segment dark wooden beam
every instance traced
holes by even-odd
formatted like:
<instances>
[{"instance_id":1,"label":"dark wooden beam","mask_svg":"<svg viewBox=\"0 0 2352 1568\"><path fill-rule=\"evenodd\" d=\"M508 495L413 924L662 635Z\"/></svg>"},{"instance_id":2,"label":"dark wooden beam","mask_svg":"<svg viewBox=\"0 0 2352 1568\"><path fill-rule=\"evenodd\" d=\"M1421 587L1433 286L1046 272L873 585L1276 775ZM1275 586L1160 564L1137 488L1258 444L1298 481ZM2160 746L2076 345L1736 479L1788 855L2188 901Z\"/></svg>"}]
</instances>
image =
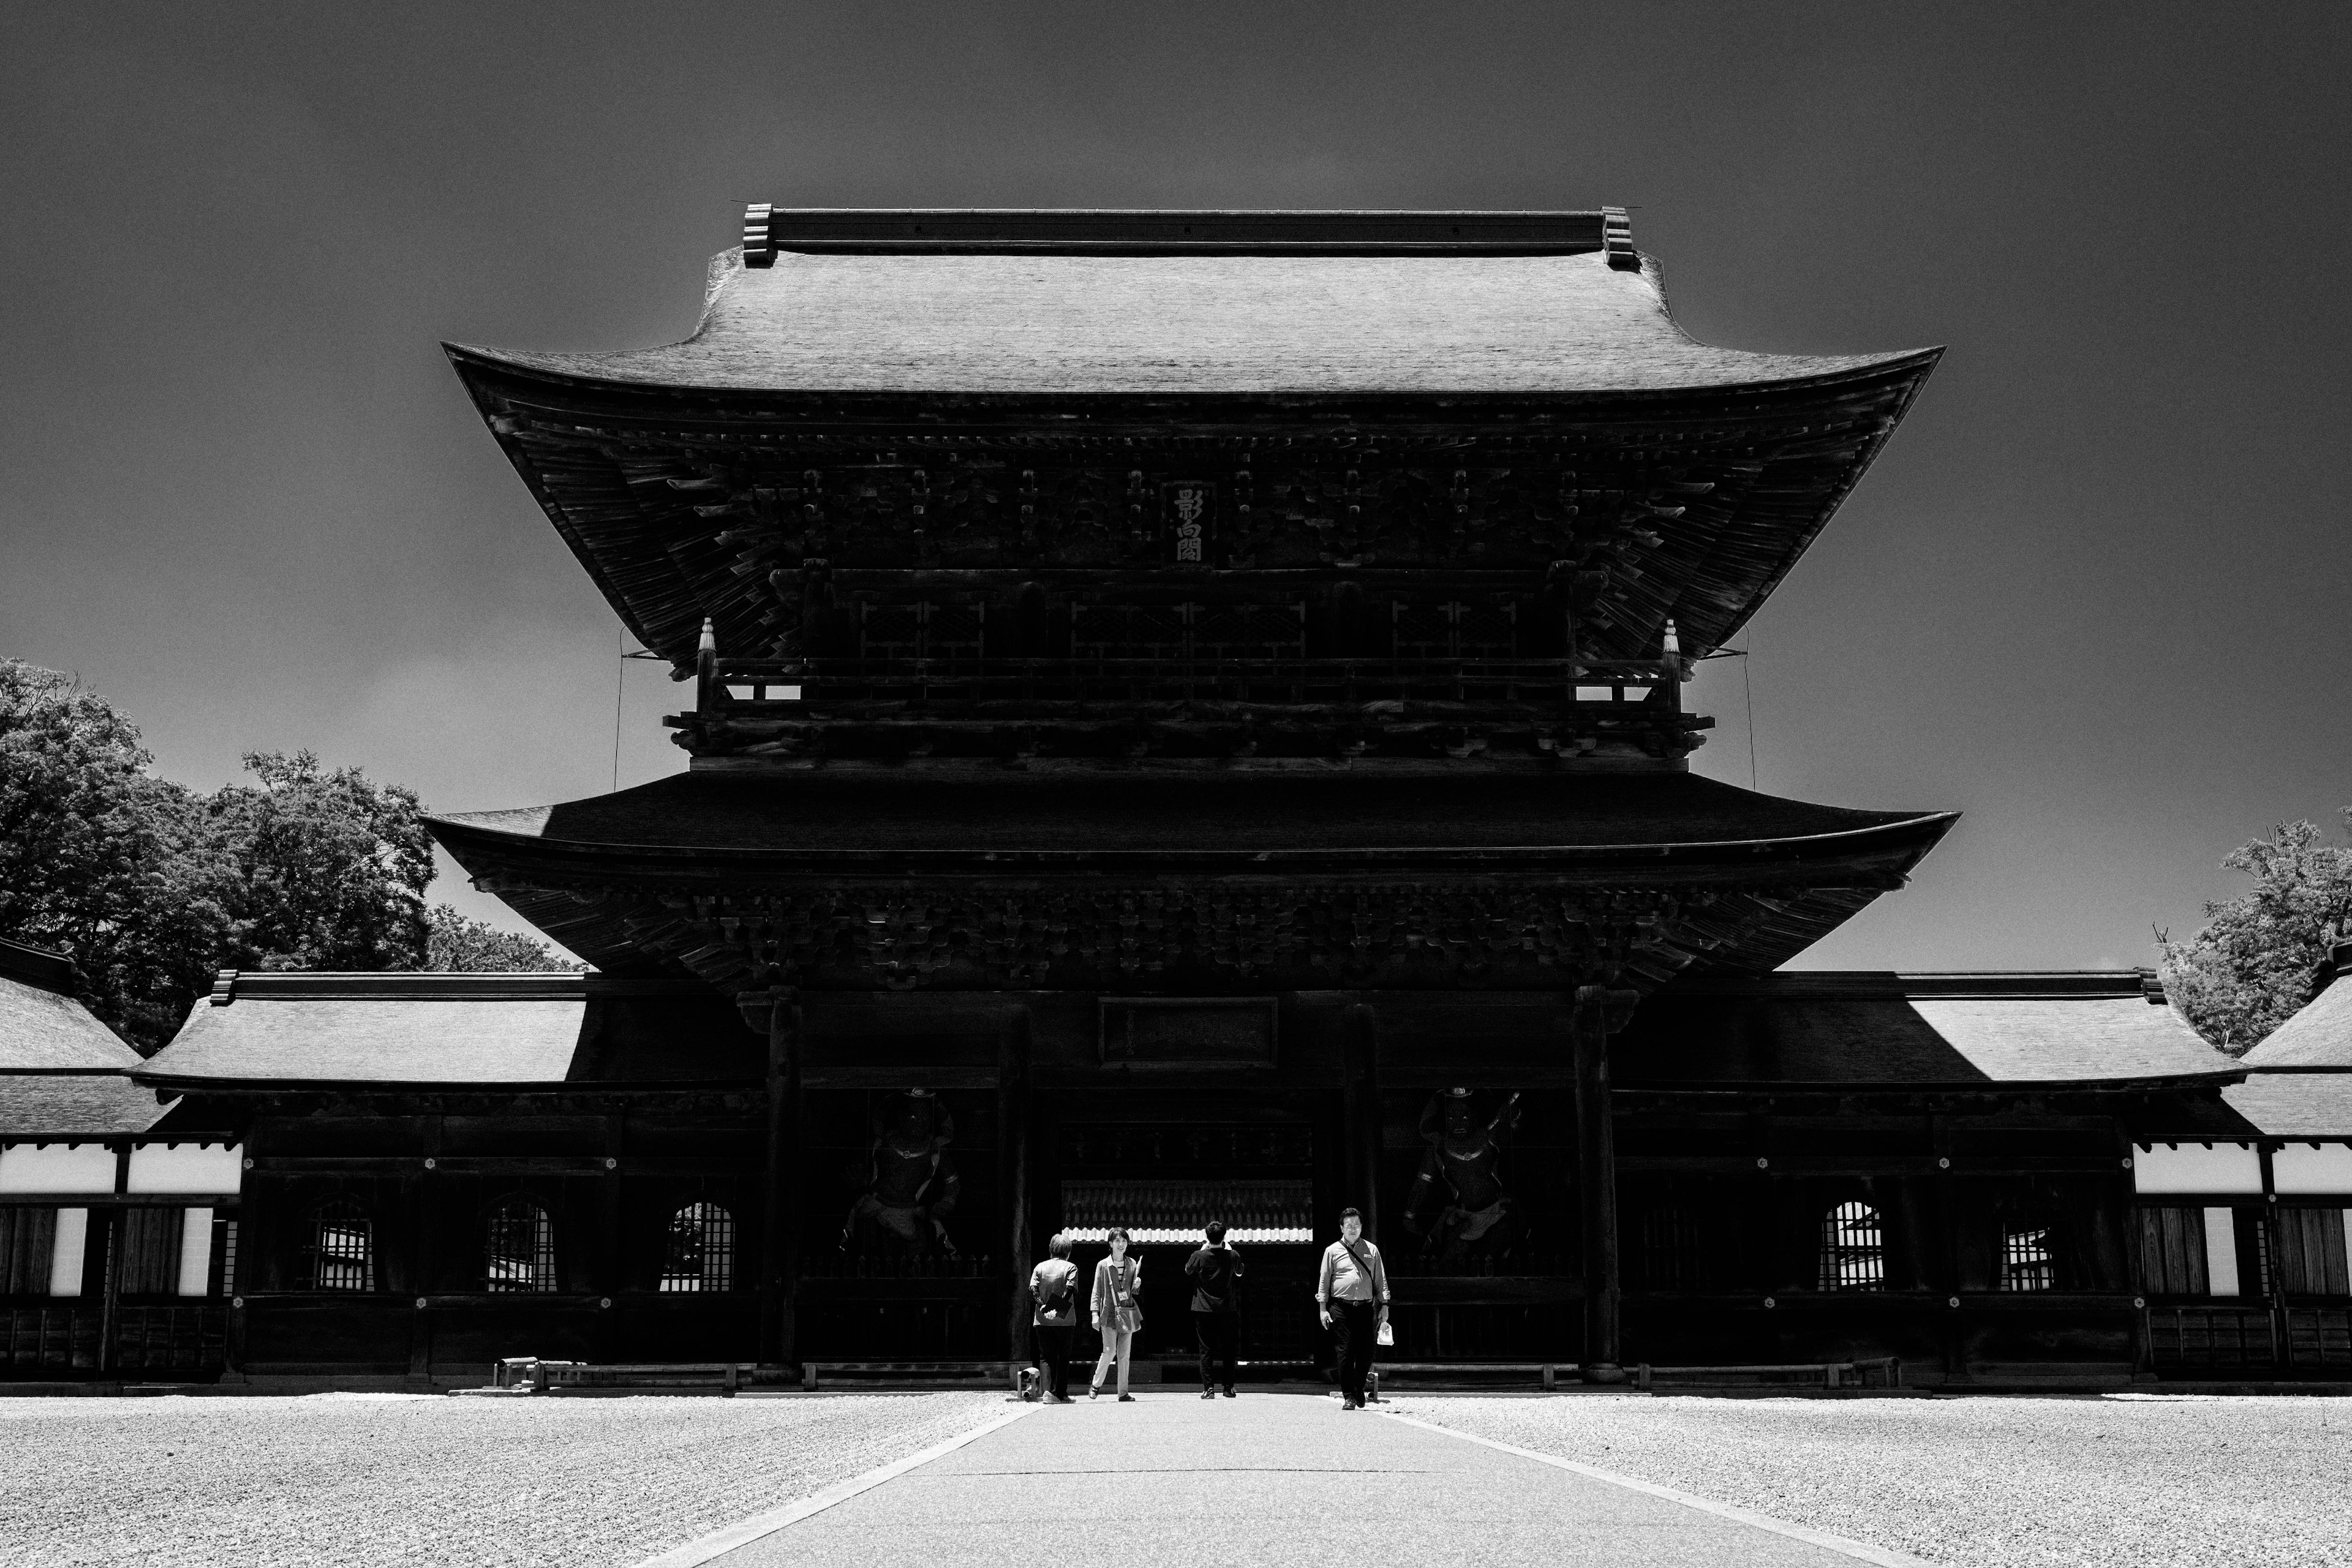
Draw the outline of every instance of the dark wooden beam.
<instances>
[{"instance_id":1,"label":"dark wooden beam","mask_svg":"<svg viewBox=\"0 0 2352 1568\"><path fill-rule=\"evenodd\" d=\"M1003 1037L1001 1044L998 1093L1000 1181L1006 1208L1010 1291L1008 1302L1008 1354L1016 1361L1027 1356L1032 1311L1027 1285L1035 1252L1031 1220L1033 1097L1029 1078L1030 1023L1025 1014Z\"/></svg>"},{"instance_id":2,"label":"dark wooden beam","mask_svg":"<svg viewBox=\"0 0 2352 1568\"><path fill-rule=\"evenodd\" d=\"M803 1159L802 1030L797 992L779 986L769 993L768 1026L769 1046L767 1152L761 1262L759 1359L762 1370L780 1377L793 1372L797 1363L796 1312L802 1194L797 1176Z\"/></svg>"},{"instance_id":3,"label":"dark wooden beam","mask_svg":"<svg viewBox=\"0 0 2352 1568\"><path fill-rule=\"evenodd\" d=\"M1599 1384L1622 1383L1621 1319L1622 1294L1612 1122L1607 1057L1607 1037L1629 1019L1640 994L1589 984L1576 990L1569 1020L1576 1072L1575 1087L1585 1303L1584 1381Z\"/></svg>"}]
</instances>

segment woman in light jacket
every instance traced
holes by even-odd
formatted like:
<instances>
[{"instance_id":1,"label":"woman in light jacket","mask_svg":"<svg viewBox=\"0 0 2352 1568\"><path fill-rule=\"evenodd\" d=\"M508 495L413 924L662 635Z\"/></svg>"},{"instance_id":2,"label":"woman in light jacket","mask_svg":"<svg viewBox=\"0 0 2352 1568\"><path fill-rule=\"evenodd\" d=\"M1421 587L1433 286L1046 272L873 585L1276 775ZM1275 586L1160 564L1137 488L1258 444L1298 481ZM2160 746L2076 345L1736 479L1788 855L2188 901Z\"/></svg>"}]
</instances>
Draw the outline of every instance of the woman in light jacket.
<instances>
[{"instance_id":1,"label":"woman in light jacket","mask_svg":"<svg viewBox=\"0 0 2352 1568\"><path fill-rule=\"evenodd\" d=\"M1129 1258L1129 1235L1123 1227L1108 1231L1109 1256L1097 1264L1090 1303L1093 1326L1101 1336L1102 1351L1090 1383L1089 1397L1097 1397L1115 1359L1118 1370L1118 1400L1134 1402L1129 1391L1129 1362L1133 1334L1141 1328L1140 1292L1140 1258Z\"/></svg>"}]
</instances>

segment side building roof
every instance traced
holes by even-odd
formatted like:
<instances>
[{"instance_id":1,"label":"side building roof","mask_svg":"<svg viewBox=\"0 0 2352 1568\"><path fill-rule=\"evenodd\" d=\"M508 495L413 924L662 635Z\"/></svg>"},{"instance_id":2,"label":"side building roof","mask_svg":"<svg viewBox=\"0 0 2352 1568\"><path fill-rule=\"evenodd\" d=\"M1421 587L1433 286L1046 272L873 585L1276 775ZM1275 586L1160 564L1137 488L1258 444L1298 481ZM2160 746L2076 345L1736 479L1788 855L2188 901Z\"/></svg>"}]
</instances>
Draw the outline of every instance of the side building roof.
<instances>
[{"instance_id":1,"label":"side building roof","mask_svg":"<svg viewBox=\"0 0 2352 1568\"><path fill-rule=\"evenodd\" d=\"M2099 1086L2231 1082L2242 1069L2200 1038L2135 971L1953 973L1792 972L1740 980L1683 980L1643 1003L1627 1029L1612 1042L1612 1076L1620 1088L1664 1089L1792 1084L1906 1087Z\"/></svg>"},{"instance_id":2,"label":"side building roof","mask_svg":"<svg viewBox=\"0 0 2352 1568\"><path fill-rule=\"evenodd\" d=\"M73 966L66 955L0 940L0 1138L86 1137L145 1131L166 1113L152 1091L135 1085L127 1075L142 1061L139 1054L74 997Z\"/></svg>"},{"instance_id":3,"label":"side building roof","mask_svg":"<svg viewBox=\"0 0 2352 1568\"><path fill-rule=\"evenodd\" d=\"M270 974L240 976L226 1004L201 1003L177 1039L135 1074L149 1088L213 1094L299 1089L691 1088L749 1087L761 1079L764 1047L726 1000L698 984L614 980L596 975ZM1614 1079L1627 1091L1791 1088L2219 1088L2244 1076L2241 1068L2189 1034L2168 1007L2148 1005L2137 972L1918 975L1870 973L1776 973L1753 980L1685 982L1645 1001L1612 1048ZM2304 1135L2300 1122L2277 1135Z\"/></svg>"},{"instance_id":4,"label":"side building roof","mask_svg":"<svg viewBox=\"0 0 2352 1568\"><path fill-rule=\"evenodd\" d=\"M154 1089L208 1093L336 1088L508 1088L714 1086L760 1080L765 1047L724 999L694 983L620 983L588 973L480 974L273 973L226 976L210 999L199 1003L173 1042L140 1067L137 1080Z\"/></svg>"},{"instance_id":5,"label":"side building roof","mask_svg":"<svg viewBox=\"0 0 2352 1568\"><path fill-rule=\"evenodd\" d=\"M2352 942L2336 945L2321 973L2319 994L2242 1058L2249 1068L2295 1068L2352 1071L2352 984L2342 984L2343 976L2352 970Z\"/></svg>"}]
</instances>

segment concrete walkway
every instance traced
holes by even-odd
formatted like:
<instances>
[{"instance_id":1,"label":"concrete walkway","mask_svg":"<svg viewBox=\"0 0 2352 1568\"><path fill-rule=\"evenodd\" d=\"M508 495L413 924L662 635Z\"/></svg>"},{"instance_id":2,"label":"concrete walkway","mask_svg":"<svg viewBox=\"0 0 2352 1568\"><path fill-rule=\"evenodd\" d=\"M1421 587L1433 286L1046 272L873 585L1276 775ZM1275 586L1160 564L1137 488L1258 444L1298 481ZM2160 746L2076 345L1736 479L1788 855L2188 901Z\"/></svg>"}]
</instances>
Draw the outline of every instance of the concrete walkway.
<instances>
[{"instance_id":1,"label":"concrete walkway","mask_svg":"<svg viewBox=\"0 0 2352 1568\"><path fill-rule=\"evenodd\" d=\"M1343 1413L1332 1398L1268 1394L1210 1402L1187 1394L1140 1394L1131 1405L1102 1401L1042 1408L940 1458L712 1561L728 1568L821 1563L829 1568L1054 1563L1147 1568L1265 1563L1297 1568L1384 1564L1746 1565L1853 1568L1854 1557L1704 1510L1370 1413Z\"/></svg>"}]
</instances>

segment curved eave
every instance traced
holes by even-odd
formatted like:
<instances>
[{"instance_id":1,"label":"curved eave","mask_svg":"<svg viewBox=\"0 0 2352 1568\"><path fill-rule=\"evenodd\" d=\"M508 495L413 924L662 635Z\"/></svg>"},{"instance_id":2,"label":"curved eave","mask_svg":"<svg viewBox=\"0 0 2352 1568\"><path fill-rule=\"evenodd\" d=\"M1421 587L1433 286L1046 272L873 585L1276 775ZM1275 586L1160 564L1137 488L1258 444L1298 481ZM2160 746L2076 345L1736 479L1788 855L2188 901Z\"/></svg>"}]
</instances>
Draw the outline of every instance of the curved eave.
<instances>
[{"instance_id":1,"label":"curved eave","mask_svg":"<svg viewBox=\"0 0 2352 1568\"><path fill-rule=\"evenodd\" d=\"M2160 1093L2186 1088L2225 1087L2242 1081L2247 1074L2227 1070L2123 1079L1992 1079L1916 1080L1748 1079L1661 1082L1642 1079L1633 1068L1620 1066L1615 1072L1612 1091L1622 1096L1773 1097L1868 1095L1874 1096Z\"/></svg>"},{"instance_id":2,"label":"curved eave","mask_svg":"<svg viewBox=\"0 0 2352 1568\"><path fill-rule=\"evenodd\" d=\"M789 882L845 876L990 878L1212 876L1276 880L1322 875L1468 876L1558 880L1578 884L1697 885L1776 889L1777 900L1736 943L1709 952L1691 971L1699 974L1752 974L1773 970L1823 938L1883 892L1899 886L1957 819L1957 813L1936 813L1850 830L1781 838L1601 847L1549 846L1279 852L1150 851L887 852L710 848L564 842L452 817L428 817L428 828L467 871L527 921L609 973L669 973L676 966L638 951L625 913L573 896L573 890L618 885L669 889Z\"/></svg>"},{"instance_id":3,"label":"curved eave","mask_svg":"<svg viewBox=\"0 0 2352 1568\"><path fill-rule=\"evenodd\" d=\"M1190 386L1139 381L1129 384L1007 385L985 378L899 386L838 383L816 377L782 378L761 385L661 378L629 372L633 353L574 353L516 350L445 341L440 345L467 386L490 385L492 377L506 376L518 385L566 390L615 402L635 398L655 406L672 399L695 405L702 420L813 399L874 410L950 400L961 406L1009 411L1082 403L1106 408L1223 401L1328 405L1441 399L1449 405L1528 403L1566 405L1721 398L1733 401L1827 389L1888 377L1925 379L1946 350L1944 345L1850 355L1745 355L1748 363L1734 374L1680 379L1665 376L1619 384L1531 381L1523 384L1400 379L1393 384L1333 385L1310 382Z\"/></svg>"},{"instance_id":4,"label":"curved eave","mask_svg":"<svg viewBox=\"0 0 2352 1568\"><path fill-rule=\"evenodd\" d=\"M1386 871L1555 874L1579 877L1666 875L1679 881L1689 874L1799 867L1855 868L1899 862L1904 870L1927 853L1958 818L1957 812L1939 812L1854 829L1785 837L1597 846L1531 845L1244 850L1157 847L1143 849L845 850L593 843L548 838L448 816L424 818L436 838L474 876L526 868L691 880L702 875L732 876L1078 873L1108 870L1188 872L1213 875Z\"/></svg>"},{"instance_id":5,"label":"curved eave","mask_svg":"<svg viewBox=\"0 0 2352 1568\"><path fill-rule=\"evenodd\" d=\"M163 1094L206 1096L292 1094L382 1095L420 1093L452 1095L624 1095L644 1093L738 1093L761 1088L761 1079L719 1080L460 1080L205 1077L134 1073L131 1081Z\"/></svg>"},{"instance_id":6,"label":"curved eave","mask_svg":"<svg viewBox=\"0 0 2352 1568\"><path fill-rule=\"evenodd\" d=\"M1788 447L1790 475L1774 474L1766 511L1658 526L1665 545L1643 557L1643 580L1624 591L1615 657L1645 657L1664 618L1675 618L1687 647L1717 647L1730 639L1786 576L1883 448L1940 357L1940 348L1799 363L1836 367L1686 385L1507 391L1409 386L1379 392L911 392L673 386L590 374L576 356L533 355L446 344L451 362L526 486L627 626L648 647L684 668L705 616L714 619L722 647L761 647L772 635L727 552L698 548L712 531L678 495L650 506L613 454L625 448L638 463L666 452L708 459L713 442L845 436L873 440L912 429L931 436L1110 435L1184 421L1201 434L1276 429L1309 421L1323 435L1353 422L1376 430L1411 424L1509 442L1562 436L1601 426L1806 428L1854 425L1856 405L1867 405L1858 427L1832 438L1829 458Z\"/></svg>"}]
</instances>

